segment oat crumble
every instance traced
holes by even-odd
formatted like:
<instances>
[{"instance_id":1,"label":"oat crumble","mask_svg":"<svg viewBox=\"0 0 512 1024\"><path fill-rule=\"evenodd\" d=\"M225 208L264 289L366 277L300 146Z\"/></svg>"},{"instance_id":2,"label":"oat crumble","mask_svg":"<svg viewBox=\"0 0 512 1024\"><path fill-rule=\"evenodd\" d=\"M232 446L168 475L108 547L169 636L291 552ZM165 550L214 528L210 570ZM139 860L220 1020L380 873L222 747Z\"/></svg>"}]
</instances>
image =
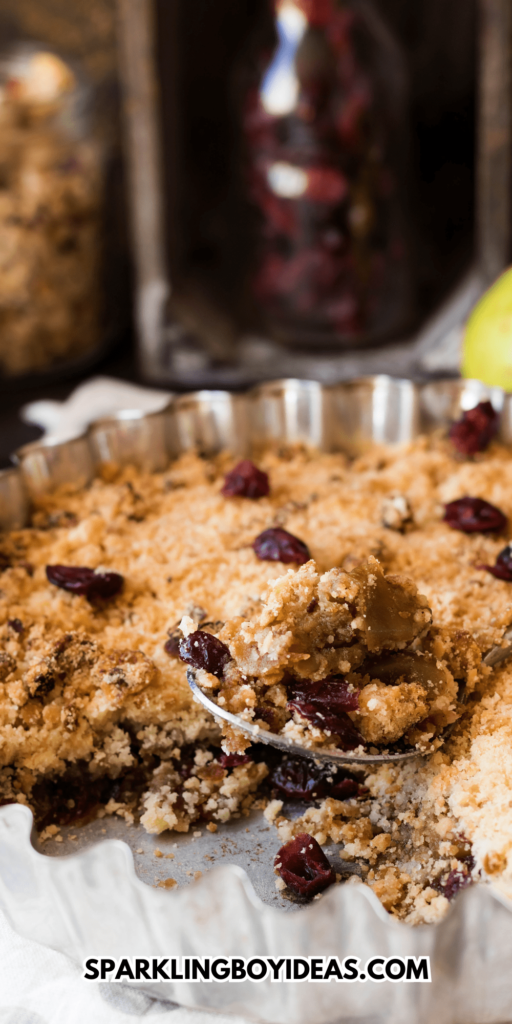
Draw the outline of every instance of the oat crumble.
<instances>
[{"instance_id":1,"label":"oat crumble","mask_svg":"<svg viewBox=\"0 0 512 1024\"><path fill-rule=\"evenodd\" d=\"M397 449L377 449L353 462L341 454L317 454L298 448L265 453L257 462L270 478L270 493L252 501L219 493L232 460L226 453L210 460L187 453L163 473L147 476L131 468L106 473L82 493L66 488L38 504L31 527L2 538L0 556L0 783L2 803L17 800L34 807L41 829L79 814L80 790L94 793L103 813L140 814L148 831L187 830L197 822L214 832L217 824L248 809L268 776L263 762L226 763L217 726L190 697L184 664L164 647L187 615L195 625L222 635L222 625L236 619L257 621L265 593L287 580L353 573L373 556L386 575L409 577L432 611L438 638L469 633L479 656L499 642L512 621L512 593L509 584L478 567L493 564L510 534L459 533L443 521L443 506L468 494L490 501L512 520L512 452L494 442L486 453L464 460L438 435ZM449 889L478 877L512 897L512 668L506 665L486 674L477 670L466 708L447 742L431 758L366 772L364 795L338 800L328 796L311 803L300 819L289 820L270 792L267 813L282 841L306 830L321 843L342 842L338 868L345 885L344 865L354 865L391 913L411 923L437 920L447 910ZM84 566L123 574L125 587L111 601L92 601L54 586L46 578L46 565ZM316 565L293 569L291 578L282 563L258 560L252 545L255 536L272 527L284 528L305 543ZM87 773L88 787L75 785Z\"/></svg>"},{"instance_id":2,"label":"oat crumble","mask_svg":"<svg viewBox=\"0 0 512 1024\"><path fill-rule=\"evenodd\" d=\"M384 574L378 561L372 556L352 571L336 568L321 575L313 560L272 582L257 612L249 620L241 617L227 622L217 635L232 655L219 676L199 668L195 678L228 711L309 750L334 748L361 753L372 752L375 746L384 751L402 738L406 747L432 751L441 741L443 729L456 721L464 709L457 696L461 686L469 696L482 673L481 653L469 634L460 629L435 627L428 603L407 577ZM224 748L235 751L249 748L250 742L241 731L226 725ZM187 619L181 628L187 633Z\"/></svg>"}]
</instances>

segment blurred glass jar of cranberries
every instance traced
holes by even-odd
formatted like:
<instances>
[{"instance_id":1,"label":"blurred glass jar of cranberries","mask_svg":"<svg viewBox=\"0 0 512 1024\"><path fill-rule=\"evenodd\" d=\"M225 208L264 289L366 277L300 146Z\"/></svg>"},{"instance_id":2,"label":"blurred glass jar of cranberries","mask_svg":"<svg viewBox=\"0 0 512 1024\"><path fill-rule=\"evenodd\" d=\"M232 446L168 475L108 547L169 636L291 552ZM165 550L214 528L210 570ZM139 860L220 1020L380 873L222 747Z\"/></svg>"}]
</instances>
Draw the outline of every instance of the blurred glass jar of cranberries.
<instances>
[{"instance_id":1,"label":"blurred glass jar of cranberries","mask_svg":"<svg viewBox=\"0 0 512 1024\"><path fill-rule=\"evenodd\" d=\"M277 340L293 345L337 347L376 343L396 335L410 323L413 309L413 282L407 210L408 115L407 76L401 49L371 6L359 0L268 0L272 8L275 43L270 50L263 44L255 62L252 82L245 94L242 118L245 170L257 238L250 288L267 328Z\"/></svg>"},{"instance_id":2,"label":"blurred glass jar of cranberries","mask_svg":"<svg viewBox=\"0 0 512 1024\"><path fill-rule=\"evenodd\" d=\"M94 134L91 116L91 90L81 73L58 55L27 43L0 57L0 374L7 377L36 374L70 365L79 367L103 342L103 332L100 288L102 220L104 206L105 142Z\"/></svg>"}]
</instances>

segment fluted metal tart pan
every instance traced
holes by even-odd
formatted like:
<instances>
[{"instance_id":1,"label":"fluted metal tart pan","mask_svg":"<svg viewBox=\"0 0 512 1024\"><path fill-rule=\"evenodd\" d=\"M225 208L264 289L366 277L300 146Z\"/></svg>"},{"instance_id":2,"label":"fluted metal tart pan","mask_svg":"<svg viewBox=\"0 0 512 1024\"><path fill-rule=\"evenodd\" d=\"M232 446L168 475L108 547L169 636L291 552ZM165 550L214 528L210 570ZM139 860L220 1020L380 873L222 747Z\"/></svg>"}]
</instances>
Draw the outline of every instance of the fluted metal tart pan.
<instances>
[{"instance_id":1,"label":"fluted metal tart pan","mask_svg":"<svg viewBox=\"0 0 512 1024\"><path fill-rule=\"evenodd\" d=\"M38 849L30 812L20 804L0 808L0 906L17 932L83 961L87 956L272 955L353 955L365 962L371 956L431 956L432 984L374 983L285 984L156 982L143 985L146 993L193 1008L236 1014L271 1024L412 1024L501 1024L512 1019L512 904L493 888L481 883L461 893L440 924L413 928L392 920L370 889L362 884L336 886L306 908L285 901L273 888L272 855L278 848L277 834L258 813L220 829L218 834L150 836L116 819L103 819L82 828L63 830L65 841ZM512 443L512 397L475 381L441 381L420 385L379 375L326 388L315 381L290 380L269 382L243 394L205 391L173 397L164 411L148 414L132 409L93 423L86 433L62 443L37 441L16 452L16 467L0 473L0 526L7 531L28 523L31 500L67 482L86 486L102 463L132 463L151 471L162 470L179 452L196 447L208 455L227 447L240 456L271 442L280 446L301 442L322 450L360 453L378 443L403 443L445 425L486 397L501 413L501 437ZM193 883L168 892L154 886L166 873L187 882L215 848L217 866ZM174 853L174 860L154 857L156 847Z\"/></svg>"}]
</instances>

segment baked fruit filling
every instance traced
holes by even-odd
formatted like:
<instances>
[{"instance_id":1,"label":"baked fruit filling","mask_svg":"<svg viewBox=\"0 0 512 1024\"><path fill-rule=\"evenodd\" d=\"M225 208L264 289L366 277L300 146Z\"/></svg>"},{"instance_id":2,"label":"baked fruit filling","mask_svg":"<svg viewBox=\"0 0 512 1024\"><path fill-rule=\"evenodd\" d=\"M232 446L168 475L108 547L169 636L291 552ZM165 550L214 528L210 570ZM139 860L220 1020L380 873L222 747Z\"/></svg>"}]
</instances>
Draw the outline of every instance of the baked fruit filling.
<instances>
[{"instance_id":1,"label":"baked fruit filling","mask_svg":"<svg viewBox=\"0 0 512 1024\"><path fill-rule=\"evenodd\" d=\"M180 624L186 639L180 643L180 657L196 670L197 683L213 696L218 705L265 731L277 732L291 742L312 749L335 748L355 752L382 752L398 741L421 752L432 751L441 744L443 728L454 723L463 711L458 694L468 695L476 688L482 656L471 636L464 631L434 627L428 601L406 577L384 574L378 561L372 557L351 571L335 568L321 575L313 560L273 582L258 609L250 619L237 618L226 623L215 638L200 630L189 616ZM224 729L224 745L227 750L245 750L250 742L242 732L228 725Z\"/></svg>"},{"instance_id":2,"label":"baked fruit filling","mask_svg":"<svg viewBox=\"0 0 512 1024\"><path fill-rule=\"evenodd\" d=\"M392 914L412 924L438 920L455 894L479 878L512 897L512 670L508 662L491 669L481 659L502 640L512 625L510 518L512 514L512 452L497 441L494 416L484 407L451 430L398 448L378 448L357 459L289 446L237 464L226 452L209 460L189 452L157 475L110 467L86 489L65 488L38 502L29 528L11 533L0 541L0 802L21 801L32 808L43 836L55 837L60 826L114 813L152 832L187 831L198 821L212 831L259 805L276 833L276 885L295 899L317 897L327 884L367 882ZM429 754L401 765L335 770L226 733L192 696L185 675L191 666L211 696L266 731L283 732L312 749L362 750L413 749Z\"/></svg>"}]
</instances>

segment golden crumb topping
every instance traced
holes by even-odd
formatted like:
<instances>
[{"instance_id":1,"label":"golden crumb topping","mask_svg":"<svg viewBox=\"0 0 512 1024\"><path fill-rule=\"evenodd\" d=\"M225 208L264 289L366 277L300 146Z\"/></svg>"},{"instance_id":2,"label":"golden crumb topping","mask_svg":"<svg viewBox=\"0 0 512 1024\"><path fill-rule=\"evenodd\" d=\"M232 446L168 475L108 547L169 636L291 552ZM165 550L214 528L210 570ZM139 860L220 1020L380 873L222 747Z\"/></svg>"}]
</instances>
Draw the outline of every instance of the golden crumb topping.
<instances>
[{"instance_id":1,"label":"golden crumb topping","mask_svg":"<svg viewBox=\"0 0 512 1024\"><path fill-rule=\"evenodd\" d=\"M512 519L512 452L496 443L483 454L463 459L444 438L434 437L393 449L377 449L358 459L291 448L263 454L257 465L269 475L270 490L256 499L224 496L220 490L233 460L225 453L211 460L184 454L165 472L149 476L131 468L97 479L85 490L64 489L39 503L31 527L5 536L0 545L0 800L43 801L43 783L85 772L92 781L127 777L143 767L145 775L129 790L150 831L188 827L193 820L222 821L247 810L268 771L260 761L224 762L217 726L190 697L185 666L176 654L181 619L226 639L234 658L266 682L266 699L278 717L288 701L282 668L298 678L321 680L325 673L350 675L360 703L350 720L370 744L391 742L390 722L411 731L434 715L452 712L455 685L465 679L468 702L447 743L431 757L368 772L365 793L345 799L323 798L310 805L305 822L278 814L276 794L270 791L272 814L281 838L302 832L343 843L340 862L357 870L393 913L411 922L434 920L444 912L452 893L479 875L512 896L512 669L506 665L484 675L479 662L512 623L512 584L487 572L510 538L510 529L465 532L444 519L445 505L468 496L493 503L509 525ZM123 587L107 599L97 592L76 593L48 581L46 566L78 567L123 576ZM314 560L301 567L261 559L252 545L263 531L278 529L293 535ZM127 798L117 792L106 803L107 813L127 813ZM185 752L195 742L199 763Z\"/></svg>"}]
</instances>

